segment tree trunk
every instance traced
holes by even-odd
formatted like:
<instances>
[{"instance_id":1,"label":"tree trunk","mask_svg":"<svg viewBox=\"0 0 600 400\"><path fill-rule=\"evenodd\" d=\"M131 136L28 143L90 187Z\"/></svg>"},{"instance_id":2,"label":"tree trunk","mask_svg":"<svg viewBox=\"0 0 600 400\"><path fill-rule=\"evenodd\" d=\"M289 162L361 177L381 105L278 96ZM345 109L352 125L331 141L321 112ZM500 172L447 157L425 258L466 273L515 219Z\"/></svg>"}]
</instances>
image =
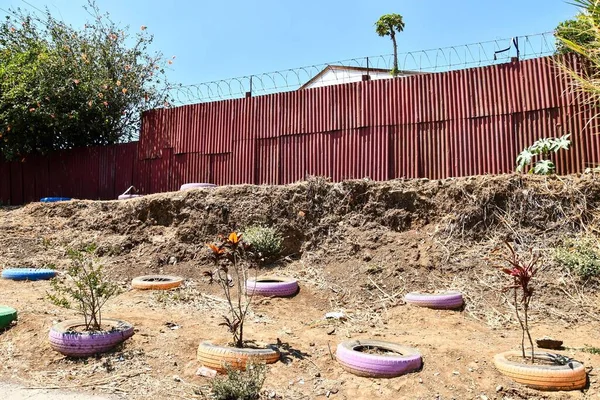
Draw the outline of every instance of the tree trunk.
<instances>
[{"instance_id":1,"label":"tree trunk","mask_svg":"<svg viewBox=\"0 0 600 400\"><path fill-rule=\"evenodd\" d=\"M397 48L397 44L394 31L392 30L390 35L393 42L393 52L394 50L393 57L393 68L392 73L394 77L398 75L398 61Z\"/></svg>"}]
</instances>

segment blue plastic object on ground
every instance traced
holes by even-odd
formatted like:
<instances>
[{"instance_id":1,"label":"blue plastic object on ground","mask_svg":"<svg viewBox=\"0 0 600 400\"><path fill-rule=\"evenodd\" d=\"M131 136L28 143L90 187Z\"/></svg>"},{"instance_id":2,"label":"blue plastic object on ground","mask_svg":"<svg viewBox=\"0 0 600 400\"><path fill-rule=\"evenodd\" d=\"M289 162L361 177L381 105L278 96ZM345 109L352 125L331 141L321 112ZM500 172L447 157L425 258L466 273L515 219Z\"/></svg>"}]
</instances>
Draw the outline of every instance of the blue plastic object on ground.
<instances>
[{"instance_id":1,"label":"blue plastic object on ground","mask_svg":"<svg viewBox=\"0 0 600 400\"><path fill-rule=\"evenodd\" d=\"M49 203L50 202L68 201L72 200L72 198L64 197L44 197L46 198L41 198L41 202Z\"/></svg>"},{"instance_id":2,"label":"blue plastic object on ground","mask_svg":"<svg viewBox=\"0 0 600 400\"><path fill-rule=\"evenodd\" d=\"M28 280L32 281L41 280L45 280L53 278L56 274L56 271L51 269L20 268L11 268L7 269L4 269L1 274L2 278L16 280Z\"/></svg>"}]
</instances>

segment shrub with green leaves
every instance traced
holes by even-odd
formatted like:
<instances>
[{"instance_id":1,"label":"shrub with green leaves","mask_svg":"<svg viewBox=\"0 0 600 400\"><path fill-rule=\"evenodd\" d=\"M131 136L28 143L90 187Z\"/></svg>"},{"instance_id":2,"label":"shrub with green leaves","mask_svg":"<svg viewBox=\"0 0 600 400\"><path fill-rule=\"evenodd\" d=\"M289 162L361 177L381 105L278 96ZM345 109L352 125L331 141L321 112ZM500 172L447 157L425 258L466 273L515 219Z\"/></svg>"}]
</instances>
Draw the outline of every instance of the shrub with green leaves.
<instances>
[{"instance_id":1,"label":"shrub with green leaves","mask_svg":"<svg viewBox=\"0 0 600 400\"><path fill-rule=\"evenodd\" d=\"M69 249L68 254L72 262L67 273L69 279L54 278L51 282L54 294L48 293L48 298L56 305L67 308L72 308L71 301L76 304L75 308L84 316L85 330L101 331L102 317L101 310L106 302L120 292L119 287L114 283L108 280L104 274L102 266L98 264L94 254L96 245L89 245L82 251Z\"/></svg>"},{"instance_id":2,"label":"shrub with green leaves","mask_svg":"<svg viewBox=\"0 0 600 400\"><path fill-rule=\"evenodd\" d=\"M212 393L215 400L254 400L259 398L262 387L266 378L267 368L265 364L260 364L248 363L245 371L236 370L227 365L225 366L227 371L227 376L222 378L216 378L211 382L212 388Z\"/></svg>"},{"instance_id":3,"label":"shrub with green leaves","mask_svg":"<svg viewBox=\"0 0 600 400\"><path fill-rule=\"evenodd\" d=\"M560 265L564 266L575 273L583 279L587 279L600 276L600 246L597 238L590 236L581 236L577 238L566 240L563 245L557 248L555 254L555 259Z\"/></svg>"},{"instance_id":4,"label":"shrub with green leaves","mask_svg":"<svg viewBox=\"0 0 600 400\"><path fill-rule=\"evenodd\" d=\"M533 163L533 159L536 157L541 157L528 171L528 173L543 175L548 175L555 172L555 163L547 158L552 153L556 153L560 150L569 150L571 143L570 138L570 133L559 138L547 138L539 139L530 146L526 148L518 155L516 161L517 165L516 172L523 172L527 166Z\"/></svg>"},{"instance_id":5,"label":"shrub with green leaves","mask_svg":"<svg viewBox=\"0 0 600 400\"><path fill-rule=\"evenodd\" d=\"M245 229L243 233L244 240L251 245L255 252L257 252L260 258L267 260L277 256L281 253L283 245L283 237L275 228L261 225L254 225Z\"/></svg>"}]
</instances>

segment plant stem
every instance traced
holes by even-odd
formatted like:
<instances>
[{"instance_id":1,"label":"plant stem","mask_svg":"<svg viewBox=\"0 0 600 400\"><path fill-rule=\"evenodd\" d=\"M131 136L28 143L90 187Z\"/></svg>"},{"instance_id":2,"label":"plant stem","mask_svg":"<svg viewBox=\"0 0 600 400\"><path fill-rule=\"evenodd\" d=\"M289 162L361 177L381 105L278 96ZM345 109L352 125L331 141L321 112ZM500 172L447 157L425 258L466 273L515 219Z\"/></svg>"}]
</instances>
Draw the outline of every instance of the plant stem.
<instances>
[{"instance_id":1,"label":"plant stem","mask_svg":"<svg viewBox=\"0 0 600 400\"><path fill-rule=\"evenodd\" d=\"M528 310L529 304L531 297L529 296L528 295L524 304L525 325L525 330L527 334L531 347L531 359L532 365L534 362L534 348L532 339L529 331L528 322Z\"/></svg>"},{"instance_id":2,"label":"plant stem","mask_svg":"<svg viewBox=\"0 0 600 400\"><path fill-rule=\"evenodd\" d=\"M525 349L524 345L525 337L525 332L526 330L523 322L520 316L518 309L517 288L515 288L514 291L514 298L515 312L518 320L522 329L522 339L521 343L522 357L525 358Z\"/></svg>"}]
</instances>

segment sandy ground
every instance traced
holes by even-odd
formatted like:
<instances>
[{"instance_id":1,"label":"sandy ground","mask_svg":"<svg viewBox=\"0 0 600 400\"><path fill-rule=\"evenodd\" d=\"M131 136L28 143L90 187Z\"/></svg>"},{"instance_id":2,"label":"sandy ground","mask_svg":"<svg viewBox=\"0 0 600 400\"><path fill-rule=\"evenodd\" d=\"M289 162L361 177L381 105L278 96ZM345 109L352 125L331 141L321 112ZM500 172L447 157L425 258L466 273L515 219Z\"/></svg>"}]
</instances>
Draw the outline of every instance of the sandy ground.
<instances>
[{"instance_id":1,"label":"sandy ground","mask_svg":"<svg viewBox=\"0 0 600 400\"><path fill-rule=\"evenodd\" d=\"M396 306L379 315L378 320L329 323L323 320L324 313L335 309L320 298L317 288L305 283L301 292L293 299L269 299L258 304L249 319L247 337L271 344L279 340L290 345L283 361L270 367L265 389L273 398L308 399L329 395L339 399L396 398L431 399L473 399L486 397L490 399L572 399L599 398L595 372L590 374L591 388L584 393L580 391L542 394L515 384L498 373L491 363L494 354L516 347L520 339L518 330L495 330L459 312L422 309L409 306ZM203 339L227 340L226 332L219 325L222 308L216 297L201 294L190 304L193 288L170 291L168 303L161 302L165 294L131 291L122 294L108 307L106 315L127 320L136 325L136 335L113 353L85 360L69 360L52 351L46 339L47 331L54 321L74 315L51 305L43 298L50 285L46 282L17 282L0 280L2 301L20 310L19 323L0 335L1 377L29 382L32 386L76 388L92 393L111 393L127 398L199 398L208 391L209 379L194 375L199 365L195 358L195 349ZM423 353L424 366L421 371L393 379L383 380L356 377L344 371L332 358L337 342L357 338L374 338L416 347ZM552 326L534 323L533 336L549 334L562 338L570 349L597 343L599 324L583 324L576 327L558 323ZM600 356L572 349L564 352L592 367L600 364ZM183 302L171 298L186 298ZM344 310L351 316L353 310Z\"/></svg>"},{"instance_id":2,"label":"sandy ground","mask_svg":"<svg viewBox=\"0 0 600 400\"><path fill-rule=\"evenodd\" d=\"M534 338L549 335L565 341L563 353L586 364L590 385L583 391L548 393L528 389L501 375L492 364L494 354L519 347L521 333L510 305L510 296L502 291L508 281L487 257L506 238L540 248L553 248L565 237L583 231L582 222L589 233L599 228L596 211L600 204L600 183L563 177L549 182L536 177L524 190L521 177L507 176L441 181L314 183L275 187L238 187L155 195L124 202L75 202L0 209L0 268L51 265L63 273L68 266L67 249L94 242L107 273L122 286L123 293L105 305L104 317L123 319L135 325L135 335L109 354L79 360L66 358L51 349L46 336L52 324L76 316L76 312L59 308L48 302L49 282L16 282L0 278L0 303L18 309L19 321L0 335L0 381L41 390L36 396L59 395L55 390L120 398L133 399L209 399L210 379L195 374L200 365L196 359L196 349L204 339L224 343L230 340L226 328L219 325L228 310L217 285L209 285L201 273L211 268L205 244L231 225L269 221L286 235L287 257L260 272L298 278L301 290L294 298L258 298L246 322L246 338L272 344L281 343L282 360L269 367L262 397L266 399L474 399L517 400L600 399L597 371L600 356L582 350L600 346L600 297L597 283L581 284L549 259L546 272L536 281L536 295L532 304L531 327ZM418 348L423 358L423 369L394 379L359 378L343 370L335 359L335 348L341 341L367 338L390 341ZM466 307L463 312L424 309L404 304L403 297L409 290L457 289L465 293ZM131 291L130 282L134 276L159 273L185 276L185 287L165 292ZM347 315L346 321L324 320L325 313L339 310Z\"/></svg>"},{"instance_id":3,"label":"sandy ground","mask_svg":"<svg viewBox=\"0 0 600 400\"><path fill-rule=\"evenodd\" d=\"M99 396L82 393L68 392L52 390L43 390L27 389L17 385L0 382L0 392L6 399L15 400L109 400L113 397L105 396Z\"/></svg>"}]
</instances>

